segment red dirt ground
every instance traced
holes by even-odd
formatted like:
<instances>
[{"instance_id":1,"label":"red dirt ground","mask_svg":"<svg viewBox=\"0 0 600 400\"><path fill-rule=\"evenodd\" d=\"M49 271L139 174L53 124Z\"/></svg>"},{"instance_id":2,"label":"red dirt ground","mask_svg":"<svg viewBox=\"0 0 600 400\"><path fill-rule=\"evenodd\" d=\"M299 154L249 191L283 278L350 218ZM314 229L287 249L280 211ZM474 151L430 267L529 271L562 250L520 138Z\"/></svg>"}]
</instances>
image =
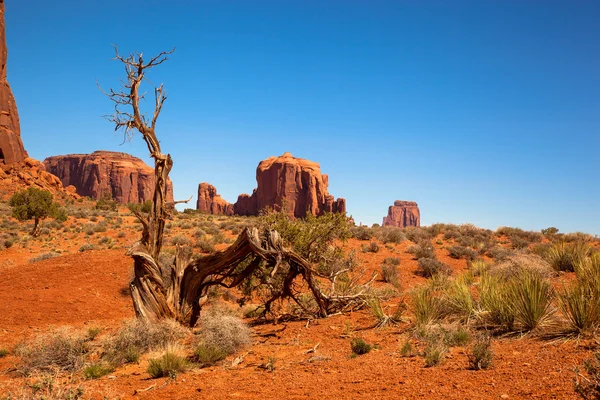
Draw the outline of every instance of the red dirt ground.
<instances>
[{"instance_id":1,"label":"red dirt ground","mask_svg":"<svg viewBox=\"0 0 600 400\"><path fill-rule=\"evenodd\" d=\"M172 380L165 379L151 380L146 372L147 356L137 365L128 365L98 380L81 382L87 394L108 393L127 399L230 399L298 399L302 398L367 399L530 399L577 399L573 389L573 369L589 356L596 344L583 340L548 340L532 337L493 339L494 367L484 371L468 371L466 349L454 347L441 366L426 368L422 357L400 357L400 346L411 337L411 324L382 329L366 329L374 322L366 310L315 321L260 325L253 327L253 345L226 360L223 365L189 371ZM0 348L8 348L39 333L59 326L102 327L104 333L114 331L124 320L135 316L127 288L130 277L131 262L122 248L97 250L65 255L34 263L27 263L30 257L48 251L34 245L25 249L15 246L0 252ZM387 248L381 243L379 253L357 253L369 269L378 269L385 257L393 256L401 258L400 277L404 290L423 283L425 279L416 275L416 261L405 251L410 242L404 242ZM23 384L23 379L8 371L18 360L13 355L0 360L0 393ZM379 349L351 359L348 332L379 345ZM444 250L437 249L439 258L457 270L465 269L465 261L450 259ZM271 373L262 367L270 359L275 361L275 368ZM349 240L348 248L357 249L366 242ZM232 359L246 353L242 362L230 369ZM133 232L121 239L122 244L130 243L137 233ZM315 354L306 352L318 344ZM310 360L314 355L322 356L321 360ZM117 236L111 231L99 235Z\"/></svg>"}]
</instances>

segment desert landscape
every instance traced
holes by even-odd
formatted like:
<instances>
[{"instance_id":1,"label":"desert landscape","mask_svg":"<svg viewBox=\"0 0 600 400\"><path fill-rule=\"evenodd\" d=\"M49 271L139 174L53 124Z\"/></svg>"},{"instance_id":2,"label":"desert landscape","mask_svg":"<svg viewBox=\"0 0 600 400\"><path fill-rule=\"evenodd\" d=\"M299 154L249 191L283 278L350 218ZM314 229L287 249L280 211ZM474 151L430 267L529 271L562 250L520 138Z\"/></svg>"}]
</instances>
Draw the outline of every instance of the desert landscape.
<instances>
[{"instance_id":1,"label":"desert landscape","mask_svg":"<svg viewBox=\"0 0 600 400\"><path fill-rule=\"evenodd\" d=\"M234 204L227 201L212 183L197 180L197 192L188 199L176 199L177 181L169 175L177 161L164 146L159 121L166 113L166 88L151 82L148 75L170 63L175 49L148 54L114 52L114 60L126 71L118 88L102 89L108 109L115 108L107 123L129 141L141 141L153 165L127 152L98 149L88 153L50 155L41 161L30 157L24 144L17 104L8 80L4 0L0 0L0 282L0 399L290 399L313 398L354 399L599 399L600 391L600 237L587 232L564 232L551 225L538 231L506 226L488 230L469 223L421 223L431 220L420 199L387 199L388 208L378 209L381 223L364 224L353 216L353 200L329 186L340 188L320 161L297 157L294 148L256 161L256 182L246 182L253 192L239 194ZM155 98L144 104L148 83Z\"/></svg>"}]
</instances>

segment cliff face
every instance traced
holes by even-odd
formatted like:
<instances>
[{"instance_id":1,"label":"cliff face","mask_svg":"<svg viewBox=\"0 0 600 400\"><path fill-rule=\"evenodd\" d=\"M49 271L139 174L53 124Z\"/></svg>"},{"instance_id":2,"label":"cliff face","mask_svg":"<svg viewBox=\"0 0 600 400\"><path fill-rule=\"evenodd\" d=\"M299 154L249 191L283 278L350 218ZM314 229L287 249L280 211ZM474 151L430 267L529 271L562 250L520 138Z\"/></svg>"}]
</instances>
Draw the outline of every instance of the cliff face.
<instances>
[{"instance_id":1,"label":"cliff face","mask_svg":"<svg viewBox=\"0 0 600 400\"><path fill-rule=\"evenodd\" d=\"M43 162L48 172L57 176L62 182L64 186L72 185L76 188L77 194L97 199L106 193L110 194L115 201L122 203L140 203L152 199L154 187L154 169L146 164L140 159L125 153L102 151L97 151L90 154L74 154L49 157ZM173 201L173 190L170 180L167 184L167 201Z\"/></svg>"},{"instance_id":2,"label":"cliff face","mask_svg":"<svg viewBox=\"0 0 600 400\"><path fill-rule=\"evenodd\" d=\"M4 13L5 7L4 0L0 0L0 163L10 165L22 162L29 156L24 148L20 135L20 126L18 113L15 100L10 86L7 80L7 52Z\"/></svg>"},{"instance_id":3,"label":"cliff face","mask_svg":"<svg viewBox=\"0 0 600 400\"><path fill-rule=\"evenodd\" d=\"M285 205L286 210L294 217L301 218L309 214L318 215L328 212L346 213L346 202L343 198L336 199L328 193L328 176L321 173L320 165L316 162L294 157L289 152L277 157L271 157L260 162L256 171L257 188L253 191L252 195L241 194L233 207L233 213L237 215L258 215L261 210L267 207L279 209ZM200 199L200 188L197 208L207 211L211 209L229 211L230 204L213 206ZM204 198L211 197L204 194Z\"/></svg>"},{"instance_id":4,"label":"cliff face","mask_svg":"<svg viewBox=\"0 0 600 400\"><path fill-rule=\"evenodd\" d=\"M389 207L387 216L383 218L382 226L408 227L411 226L416 227L420 227L420 211L416 202L396 200L393 206Z\"/></svg>"},{"instance_id":5,"label":"cliff face","mask_svg":"<svg viewBox=\"0 0 600 400\"><path fill-rule=\"evenodd\" d=\"M197 210L210 214L225 215L233 215L233 205L229 203L220 196L214 186L204 182L199 184L198 191L198 198L196 206Z\"/></svg>"}]
</instances>

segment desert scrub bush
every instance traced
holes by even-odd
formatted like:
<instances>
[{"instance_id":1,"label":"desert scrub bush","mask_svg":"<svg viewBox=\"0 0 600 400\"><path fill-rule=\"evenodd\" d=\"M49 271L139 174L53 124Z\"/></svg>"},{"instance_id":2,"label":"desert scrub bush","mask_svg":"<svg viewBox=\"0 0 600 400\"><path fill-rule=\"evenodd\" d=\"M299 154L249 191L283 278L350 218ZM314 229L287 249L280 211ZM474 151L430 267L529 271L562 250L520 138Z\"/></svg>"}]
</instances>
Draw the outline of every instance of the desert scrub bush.
<instances>
[{"instance_id":1,"label":"desert scrub bush","mask_svg":"<svg viewBox=\"0 0 600 400\"><path fill-rule=\"evenodd\" d=\"M62 328L49 333L38 336L31 342L17 346L15 350L15 354L20 357L19 369L25 374L29 374L35 371L49 371L54 368L66 371L74 371L80 369L84 365L89 349L86 337L83 335L67 328Z\"/></svg>"},{"instance_id":2,"label":"desert scrub bush","mask_svg":"<svg viewBox=\"0 0 600 400\"><path fill-rule=\"evenodd\" d=\"M591 248L588 243L580 242L569 243L565 242L560 242L554 244L545 255L546 259L553 268L557 271L565 271L570 272L575 271L575 267L576 263L580 262L589 256L591 252Z\"/></svg>"},{"instance_id":3,"label":"desert scrub bush","mask_svg":"<svg viewBox=\"0 0 600 400\"><path fill-rule=\"evenodd\" d=\"M172 346L167 348L161 356L157 358L153 358L149 359L149 365L147 369L148 374L154 379L162 377L168 377L174 380L178 374L189 368L189 364L180 350Z\"/></svg>"},{"instance_id":4,"label":"desert scrub bush","mask_svg":"<svg viewBox=\"0 0 600 400\"><path fill-rule=\"evenodd\" d=\"M476 336L468 350L467 355L470 369L477 370L488 369L492 364L494 354L491 348L491 336L487 333L481 333Z\"/></svg>"},{"instance_id":5,"label":"desert scrub bush","mask_svg":"<svg viewBox=\"0 0 600 400\"><path fill-rule=\"evenodd\" d=\"M490 248L484 253L488 256L493 259L497 262L503 261L509 257L514 254L514 250L504 248L500 246L494 246Z\"/></svg>"},{"instance_id":6,"label":"desert scrub bush","mask_svg":"<svg viewBox=\"0 0 600 400\"><path fill-rule=\"evenodd\" d=\"M83 374L86 379L97 379L110 373L114 371L114 368L106 363L101 361L100 362L96 362L86 366L83 370Z\"/></svg>"},{"instance_id":7,"label":"desert scrub bush","mask_svg":"<svg viewBox=\"0 0 600 400\"><path fill-rule=\"evenodd\" d=\"M436 293L429 287L417 287L412 294L412 299L413 311L415 319L415 325L419 328L425 327L437 321L443 317L443 304L437 293Z\"/></svg>"},{"instance_id":8,"label":"desert scrub bush","mask_svg":"<svg viewBox=\"0 0 600 400\"><path fill-rule=\"evenodd\" d=\"M360 338L353 338L350 343L352 354L357 355L361 355L369 353L372 350L373 346L367 343L364 339Z\"/></svg>"},{"instance_id":9,"label":"desert scrub bush","mask_svg":"<svg viewBox=\"0 0 600 400\"><path fill-rule=\"evenodd\" d=\"M420 241L419 243L412 245L407 248L407 252L413 255L414 259L427 258L435 258L434 248L430 241Z\"/></svg>"},{"instance_id":10,"label":"desert scrub bush","mask_svg":"<svg viewBox=\"0 0 600 400\"><path fill-rule=\"evenodd\" d=\"M502 279L507 280L516 277L525 272L529 272L537 274L542 277L547 278L555 275L555 272L549 264L545 260L538 256L533 254L519 253L515 253L509 256L503 261L491 266L489 270L490 273L501 277Z\"/></svg>"},{"instance_id":11,"label":"desert scrub bush","mask_svg":"<svg viewBox=\"0 0 600 400\"><path fill-rule=\"evenodd\" d=\"M386 265L384 264L381 268L382 279L386 282L389 283L395 287L399 288L400 286L400 281L398 271L396 267L397 266L390 265Z\"/></svg>"},{"instance_id":12,"label":"desert scrub bush","mask_svg":"<svg viewBox=\"0 0 600 400\"><path fill-rule=\"evenodd\" d=\"M4 348L0 348L0 358L5 357L9 354L9 351L8 350Z\"/></svg>"},{"instance_id":13,"label":"desert scrub bush","mask_svg":"<svg viewBox=\"0 0 600 400\"><path fill-rule=\"evenodd\" d=\"M406 240L406 236L401 228L393 227L383 227L376 230L375 237L383 243L386 244L391 243L398 244Z\"/></svg>"},{"instance_id":14,"label":"desert scrub bush","mask_svg":"<svg viewBox=\"0 0 600 400\"><path fill-rule=\"evenodd\" d=\"M399 266L401 262L400 258L396 257L386 257L383 262L385 266L386 265L395 266Z\"/></svg>"},{"instance_id":15,"label":"desert scrub bush","mask_svg":"<svg viewBox=\"0 0 600 400\"><path fill-rule=\"evenodd\" d=\"M370 252L375 253L379 252L379 246L374 242L370 242L370 244L368 245L362 245L361 247L361 251L367 253L365 252Z\"/></svg>"},{"instance_id":16,"label":"desert scrub bush","mask_svg":"<svg viewBox=\"0 0 600 400\"><path fill-rule=\"evenodd\" d=\"M87 243L83 245L78 249L79 252L83 252L87 251L96 250L98 249L98 246L95 245L90 243Z\"/></svg>"},{"instance_id":17,"label":"desert scrub bush","mask_svg":"<svg viewBox=\"0 0 600 400\"><path fill-rule=\"evenodd\" d=\"M352 237L356 239L366 241L371 240L372 236L373 238L373 233L372 229L366 226L362 225L358 226L354 226L350 228L350 232Z\"/></svg>"},{"instance_id":18,"label":"desert scrub bush","mask_svg":"<svg viewBox=\"0 0 600 400\"><path fill-rule=\"evenodd\" d=\"M448 265L434 258L424 257L426 258L418 258L418 270L422 276L427 277L432 277L436 275L450 275L452 270Z\"/></svg>"},{"instance_id":19,"label":"desert scrub bush","mask_svg":"<svg viewBox=\"0 0 600 400\"><path fill-rule=\"evenodd\" d=\"M195 355L198 361L204 364L212 364L223 359L228 355L232 354L250 343L250 331L240 318L224 312L224 309L207 310L200 320L200 328L199 341L195 351Z\"/></svg>"},{"instance_id":20,"label":"desert scrub bush","mask_svg":"<svg viewBox=\"0 0 600 400\"><path fill-rule=\"evenodd\" d=\"M171 244L175 246L177 245L182 246L186 246L191 245L191 240L187 237L183 235L177 235L172 238L171 239Z\"/></svg>"},{"instance_id":21,"label":"desert scrub bush","mask_svg":"<svg viewBox=\"0 0 600 400\"><path fill-rule=\"evenodd\" d=\"M515 315L510 303L510 294L507 288L506 282L495 276L489 273L483 273L481 277L478 288L479 300L481 310L480 317L493 324L501 328L509 331L513 329L515 320Z\"/></svg>"},{"instance_id":22,"label":"desert scrub bush","mask_svg":"<svg viewBox=\"0 0 600 400\"><path fill-rule=\"evenodd\" d=\"M425 367L432 367L438 365L442 363L448 351L448 347L441 338L437 338L437 339L430 341L425 348L424 353Z\"/></svg>"},{"instance_id":23,"label":"desert scrub bush","mask_svg":"<svg viewBox=\"0 0 600 400\"><path fill-rule=\"evenodd\" d=\"M102 358L108 362L111 366L118 366L126 363L137 362L141 354L143 354L153 349L164 348L175 343L189 334L189 330L174 321L168 320L155 322L139 319L134 320L126 321L119 331L115 334L106 339L103 345L103 353Z\"/></svg>"},{"instance_id":24,"label":"desert scrub bush","mask_svg":"<svg viewBox=\"0 0 600 400\"><path fill-rule=\"evenodd\" d=\"M539 242L542 240L542 236L541 232L525 231L519 228L501 227L496 230L496 236L504 236L508 237L511 242L513 246L518 242L518 248L522 248L526 247L530 244Z\"/></svg>"},{"instance_id":25,"label":"desert scrub bush","mask_svg":"<svg viewBox=\"0 0 600 400\"><path fill-rule=\"evenodd\" d=\"M473 260L477 257L477 253L473 250L467 247L459 246L451 246L446 248L450 257L457 259Z\"/></svg>"},{"instance_id":26,"label":"desert scrub bush","mask_svg":"<svg viewBox=\"0 0 600 400\"><path fill-rule=\"evenodd\" d=\"M417 227L408 227L403 230L406 237L409 240L415 243L418 243L424 241L430 241L434 236L427 228Z\"/></svg>"},{"instance_id":27,"label":"desert scrub bush","mask_svg":"<svg viewBox=\"0 0 600 400\"><path fill-rule=\"evenodd\" d=\"M576 393L580 395L581 398L588 400L600 399L600 352L596 352L592 357L584 361L583 366L584 373L579 367L575 369L575 373L574 388Z\"/></svg>"},{"instance_id":28,"label":"desert scrub bush","mask_svg":"<svg viewBox=\"0 0 600 400\"><path fill-rule=\"evenodd\" d=\"M201 252L206 253L212 253L216 251L215 247L214 247L213 243L204 236L200 238L198 238L195 242L194 247L200 250Z\"/></svg>"},{"instance_id":29,"label":"desert scrub bush","mask_svg":"<svg viewBox=\"0 0 600 400\"><path fill-rule=\"evenodd\" d=\"M212 241L214 244L218 244L225 243L226 241L226 239L223 233L221 232L215 233L217 234L212 235Z\"/></svg>"},{"instance_id":30,"label":"desert scrub bush","mask_svg":"<svg viewBox=\"0 0 600 400\"><path fill-rule=\"evenodd\" d=\"M61 254L52 251L52 252L43 253L39 255L28 260L29 263L33 263L49 259L59 256Z\"/></svg>"},{"instance_id":31,"label":"desert scrub bush","mask_svg":"<svg viewBox=\"0 0 600 400\"><path fill-rule=\"evenodd\" d=\"M488 271L490 267L484 260L480 259L476 259L471 261L467 263L467 266L471 274L475 277L475 276L479 276L483 274Z\"/></svg>"}]
</instances>

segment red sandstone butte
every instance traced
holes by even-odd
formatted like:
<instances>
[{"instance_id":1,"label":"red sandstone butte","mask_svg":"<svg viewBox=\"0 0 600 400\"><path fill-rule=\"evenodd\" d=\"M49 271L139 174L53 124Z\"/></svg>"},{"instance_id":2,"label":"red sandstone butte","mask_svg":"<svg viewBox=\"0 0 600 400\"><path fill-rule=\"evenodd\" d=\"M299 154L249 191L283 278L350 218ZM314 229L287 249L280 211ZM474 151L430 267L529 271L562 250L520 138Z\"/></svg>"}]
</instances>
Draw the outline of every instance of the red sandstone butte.
<instances>
[{"instance_id":1,"label":"red sandstone butte","mask_svg":"<svg viewBox=\"0 0 600 400\"><path fill-rule=\"evenodd\" d=\"M24 148L20 135L20 126L18 113L15 100L10 86L7 80L7 51L4 14L5 7L4 0L0 0L0 162L9 165L20 163L29 157Z\"/></svg>"},{"instance_id":2,"label":"red sandstone butte","mask_svg":"<svg viewBox=\"0 0 600 400\"><path fill-rule=\"evenodd\" d=\"M389 207L387 216L383 218L382 226L408 227L410 226L415 227L420 227L420 211L416 202L410 201L404 201L396 200L393 206Z\"/></svg>"},{"instance_id":3,"label":"red sandstone butte","mask_svg":"<svg viewBox=\"0 0 600 400\"><path fill-rule=\"evenodd\" d=\"M215 187L208 183L204 182L199 184L198 191L198 198L196 206L196 209L206 213L220 215L233 215L233 204L230 204L219 195Z\"/></svg>"},{"instance_id":4,"label":"red sandstone butte","mask_svg":"<svg viewBox=\"0 0 600 400\"><path fill-rule=\"evenodd\" d=\"M300 158L293 157L288 151L281 156L269 158L260 162L256 171L257 188L253 191L252 195L244 194L239 195L237 202L233 205L233 213L237 215L256 216L263 209L268 208L281 209L284 204L286 209L290 215L299 218L309 215L320 215L326 212L346 213L346 204L345 199L341 198L336 199L328 193L328 176L321 173L320 167L318 163ZM209 212L227 213L231 205L220 198L216 193L216 188L212 196L219 204L213 205L208 187L215 188L210 185L207 186L199 189L198 209ZM203 191L201 200L201 189Z\"/></svg>"},{"instance_id":5,"label":"red sandstone butte","mask_svg":"<svg viewBox=\"0 0 600 400\"><path fill-rule=\"evenodd\" d=\"M154 169L146 164L140 159L125 153L106 151L96 151L90 154L74 154L49 157L43 162L48 172L57 176L65 187L71 185L76 188L77 194L97 199L106 193L110 194L114 200L120 203L140 203L152 199L154 190ZM173 201L173 189L170 179L167 183L167 201Z\"/></svg>"}]
</instances>

